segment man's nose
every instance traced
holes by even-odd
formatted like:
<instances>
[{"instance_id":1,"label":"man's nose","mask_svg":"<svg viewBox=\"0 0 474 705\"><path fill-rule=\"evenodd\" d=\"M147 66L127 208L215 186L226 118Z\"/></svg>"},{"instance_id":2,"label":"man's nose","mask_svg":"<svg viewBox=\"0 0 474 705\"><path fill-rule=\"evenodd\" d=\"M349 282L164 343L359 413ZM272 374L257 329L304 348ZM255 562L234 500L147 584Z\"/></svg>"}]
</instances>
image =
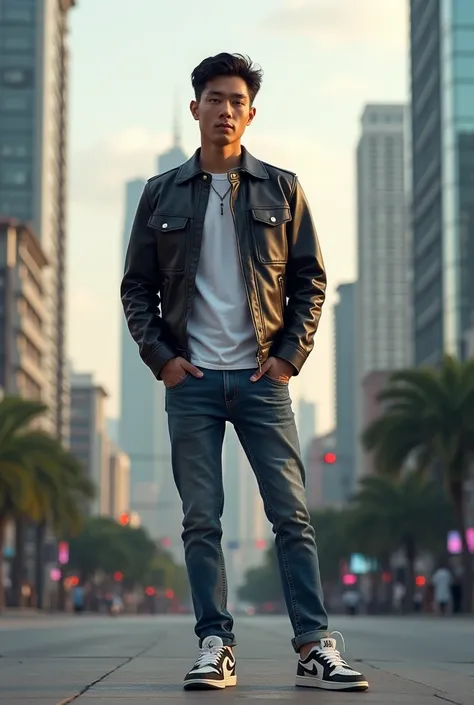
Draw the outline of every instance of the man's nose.
<instances>
[{"instance_id":1,"label":"man's nose","mask_svg":"<svg viewBox=\"0 0 474 705\"><path fill-rule=\"evenodd\" d=\"M227 118L231 117L231 107L229 102L225 102L221 107L220 112L219 114L221 118Z\"/></svg>"}]
</instances>

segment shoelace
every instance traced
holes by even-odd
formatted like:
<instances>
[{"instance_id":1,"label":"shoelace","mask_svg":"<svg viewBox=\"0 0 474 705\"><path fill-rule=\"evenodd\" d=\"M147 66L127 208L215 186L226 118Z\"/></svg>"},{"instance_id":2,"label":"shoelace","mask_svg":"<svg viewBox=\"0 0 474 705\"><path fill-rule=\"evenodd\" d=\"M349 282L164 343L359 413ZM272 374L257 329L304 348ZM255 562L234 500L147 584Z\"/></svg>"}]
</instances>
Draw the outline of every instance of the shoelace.
<instances>
[{"instance_id":1,"label":"shoelace","mask_svg":"<svg viewBox=\"0 0 474 705\"><path fill-rule=\"evenodd\" d=\"M342 658L341 653L335 648L325 648L320 651L331 666L336 667L341 666L349 668L349 666L346 661ZM341 638L343 643L344 651L345 653L345 641L343 636L339 631L331 632L331 636L338 634Z\"/></svg>"},{"instance_id":2,"label":"shoelace","mask_svg":"<svg viewBox=\"0 0 474 705\"><path fill-rule=\"evenodd\" d=\"M201 650L194 667L197 668L204 666L210 665L214 666L217 665L222 654L224 649L221 647L213 647L213 648Z\"/></svg>"}]
</instances>

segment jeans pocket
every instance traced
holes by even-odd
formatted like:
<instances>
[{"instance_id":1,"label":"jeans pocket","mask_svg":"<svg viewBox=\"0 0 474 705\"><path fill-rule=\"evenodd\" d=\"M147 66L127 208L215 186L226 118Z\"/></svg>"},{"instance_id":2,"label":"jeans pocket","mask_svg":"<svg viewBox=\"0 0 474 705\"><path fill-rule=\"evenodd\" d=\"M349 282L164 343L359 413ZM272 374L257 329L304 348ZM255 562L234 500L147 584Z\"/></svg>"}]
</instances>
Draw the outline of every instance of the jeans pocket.
<instances>
[{"instance_id":1,"label":"jeans pocket","mask_svg":"<svg viewBox=\"0 0 474 705\"><path fill-rule=\"evenodd\" d=\"M165 386L166 391L173 391L178 389L185 385L191 376L189 373L186 373L184 377L178 382L170 386Z\"/></svg>"},{"instance_id":2,"label":"jeans pocket","mask_svg":"<svg viewBox=\"0 0 474 705\"><path fill-rule=\"evenodd\" d=\"M262 378L274 386L281 388L288 388L289 386L289 381L283 380L278 380L269 376L267 373L263 374Z\"/></svg>"}]
</instances>

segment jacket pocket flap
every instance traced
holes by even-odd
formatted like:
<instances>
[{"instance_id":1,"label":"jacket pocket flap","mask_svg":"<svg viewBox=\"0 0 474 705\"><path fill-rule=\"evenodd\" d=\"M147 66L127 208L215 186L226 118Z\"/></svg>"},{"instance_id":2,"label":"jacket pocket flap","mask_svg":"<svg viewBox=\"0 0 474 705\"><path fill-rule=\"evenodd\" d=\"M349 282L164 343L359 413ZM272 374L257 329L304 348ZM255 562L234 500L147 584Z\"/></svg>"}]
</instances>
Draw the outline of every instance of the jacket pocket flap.
<instances>
[{"instance_id":1,"label":"jacket pocket flap","mask_svg":"<svg viewBox=\"0 0 474 705\"><path fill-rule=\"evenodd\" d=\"M256 208L252 209L252 213L254 220L265 223L270 226L276 226L291 220L290 207L278 207L276 208Z\"/></svg>"},{"instance_id":2,"label":"jacket pocket flap","mask_svg":"<svg viewBox=\"0 0 474 705\"><path fill-rule=\"evenodd\" d=\"M185 229L188 219L187 217L179 216L172 216L154 213L149 219L148 223L149 227L160 231L164 233L172 231Z\"/></svg>"}]
</instances>

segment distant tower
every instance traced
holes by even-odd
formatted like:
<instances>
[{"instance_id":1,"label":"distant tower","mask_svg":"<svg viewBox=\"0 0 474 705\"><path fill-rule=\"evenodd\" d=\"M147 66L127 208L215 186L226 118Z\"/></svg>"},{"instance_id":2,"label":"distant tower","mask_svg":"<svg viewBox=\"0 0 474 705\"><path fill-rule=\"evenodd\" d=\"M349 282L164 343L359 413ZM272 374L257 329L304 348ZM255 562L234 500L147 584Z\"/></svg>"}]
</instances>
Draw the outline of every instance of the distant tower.
<instances>
[{"instance_id":1,"label":"distant tower","mask_svg":"<svg viewBox=\"0 0 474 705\"><path fill-rule=\"evenodd\" d=\"M121 411L119 439L120 445L129 456L131 465L130 480L130 507L140 515L142 525L149 531L153 538L162 540L164 547L172 552L175 557L182 562L181 521L181 505L174 483L171 470L170 448L164 402L164 388L162 383L154 380L151 371L146 368L139 356L137 347L130 335L125 319L122 317L121 400ZM173 120L173 140L171 148L157 157L158 174L163 173L178 166L188 159L181 146L181 135L177 108ZM124 253L127 247L137 206L146 182L140 178L126 183L125 200Z\"/></svg>"},{"instance_id":2,"label":"distant tower","mask_svg":"<svg viewBox=\"0 0 474 705\"><path fill-rule=\"evenodd\" d=\"M181 126L179 118L179 111L177 105L175 105L173 121L173 144L169 150L159 155L157 160L158 174L164 173L179 166L187 160L188 158L182 148L181 131Z\"/></svg>"}]
</instances>

